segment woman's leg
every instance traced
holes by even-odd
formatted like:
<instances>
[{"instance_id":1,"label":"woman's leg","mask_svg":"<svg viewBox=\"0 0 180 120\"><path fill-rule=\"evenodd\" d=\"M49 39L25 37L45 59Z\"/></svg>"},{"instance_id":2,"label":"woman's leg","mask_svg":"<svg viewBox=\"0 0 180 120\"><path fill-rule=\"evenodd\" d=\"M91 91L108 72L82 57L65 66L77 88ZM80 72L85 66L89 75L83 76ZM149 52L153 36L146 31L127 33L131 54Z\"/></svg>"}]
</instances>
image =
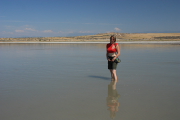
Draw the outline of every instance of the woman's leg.
<instances>
[{"instance_id":1,"label":"woman's leg","mask_svg":"<svg viewBox=\"0 0 180 120\"><path fill-rule=\"evenodd\" d=\"M114 69L112 69L112 74L114 77L114 79L117 83L118 79L117 74L116 75L116 70Z\"/></svg>"},{"instance_id":2,"label":"woman's leg","mask_svg":"<svg viewBox=\"0 0 180 120\"><path fill-rule=\"evenodd\" d=\"M111 79L112 81L116 80L115 75L117 75L112 72L114 72L113 69L108 70L110 71L111 75Z\"/></svg>"},{"instance_id":3,"label":"woman's leg","mask_svg":"<svg viewBox=\"0 0 180 120\"><path fill-rule=\"evenodd\" d=\"M113 73L113 69L109 69L111 74L111 80L114 81L115 79Z\"/></svg>"}]
</instances>

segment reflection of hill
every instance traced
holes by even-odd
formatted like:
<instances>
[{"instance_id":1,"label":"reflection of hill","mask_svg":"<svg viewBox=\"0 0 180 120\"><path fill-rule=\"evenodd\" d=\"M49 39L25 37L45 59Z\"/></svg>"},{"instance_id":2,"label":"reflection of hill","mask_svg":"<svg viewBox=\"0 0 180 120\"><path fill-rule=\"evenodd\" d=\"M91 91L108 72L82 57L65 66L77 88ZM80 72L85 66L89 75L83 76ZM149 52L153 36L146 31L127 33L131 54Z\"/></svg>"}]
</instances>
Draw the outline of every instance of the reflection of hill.
<instances>
[{"instance_id":1,"label":"reflection of hill","mask_svg":"<svg viewBox=\"0 0 180 120\"><path fill-rule=\"evenodd\" d=\"M117 41L151 41L180 41L180 33L100 33L102 34L90 35L83 36L67 37L41 37L17 38L0 38L0 42L34 42L77 42L75 41L84 42L89 42L87 41L96 42L108 42L111 35L116 35L117 39Z\"/></svg>"}]
</instances>

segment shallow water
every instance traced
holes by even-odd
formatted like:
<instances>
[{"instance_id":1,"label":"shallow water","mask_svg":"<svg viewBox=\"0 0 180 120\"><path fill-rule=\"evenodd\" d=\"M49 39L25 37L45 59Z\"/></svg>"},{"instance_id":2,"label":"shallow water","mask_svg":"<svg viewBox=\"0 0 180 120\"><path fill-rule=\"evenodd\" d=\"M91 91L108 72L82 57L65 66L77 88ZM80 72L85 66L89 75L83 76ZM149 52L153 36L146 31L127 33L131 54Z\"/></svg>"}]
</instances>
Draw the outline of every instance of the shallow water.
<instances>
[{"instance_id":1,"label":"shallow water","mask_svg":"<svg viewBox=\"0 0 180 120\"><path fill-rule=\"evenodd\" d=\"M110 79L110 74L107 68L107 63L105 55L105 44L0 44L0 120L57 120L61 119L66 120L78 119L79 120L109 120L111 117L118 120L171 120L180 120L179 110L180 112L180 95L179 97L180 89L180 45L172 44L121 44L121 57L122 62L118 65L117 72L119 80L116 85L112 85Z\"/></svg>"}]
</instances>

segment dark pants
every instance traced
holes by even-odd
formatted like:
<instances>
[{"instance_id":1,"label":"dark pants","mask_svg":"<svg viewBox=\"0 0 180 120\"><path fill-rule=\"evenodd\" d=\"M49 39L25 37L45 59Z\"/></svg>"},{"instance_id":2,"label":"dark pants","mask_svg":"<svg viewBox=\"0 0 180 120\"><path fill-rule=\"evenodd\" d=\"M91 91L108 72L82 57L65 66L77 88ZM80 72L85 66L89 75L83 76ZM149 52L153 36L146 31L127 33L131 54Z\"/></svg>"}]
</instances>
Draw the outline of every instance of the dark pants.
<instances>
[{"instance_id":1,"label":"dark pants","mask_svg":"<svg viewBox=\"0 0 180 120\"><path fill-rule=\"evenodd\" d=\"M117 67L117 65L118 63L111 61L108 61L108 69L116 69ZM112 60L113 58L114 57L110 57L108 56L109 59Z\"/></svg>"}]
</instances>

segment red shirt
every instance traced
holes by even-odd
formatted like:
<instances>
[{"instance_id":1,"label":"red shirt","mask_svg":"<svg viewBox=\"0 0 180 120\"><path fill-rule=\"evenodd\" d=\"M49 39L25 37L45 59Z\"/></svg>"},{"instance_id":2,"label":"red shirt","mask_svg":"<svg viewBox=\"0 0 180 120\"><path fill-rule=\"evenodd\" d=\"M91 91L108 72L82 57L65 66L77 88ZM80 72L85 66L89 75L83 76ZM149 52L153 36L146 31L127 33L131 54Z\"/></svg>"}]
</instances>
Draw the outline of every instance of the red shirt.
<instances>
[{"instance_id":1,"label":"red shirt","mask_svg":"<svg viewBox=\"0 0 180 120\"><path fill-rule=\"evenodd\" d=\"M109 53L113 53L117 52L116 45L117 47L118 43L115 43L113 44L110 43L106 45L107 51Z\"/></svg>"}]
</instances>

